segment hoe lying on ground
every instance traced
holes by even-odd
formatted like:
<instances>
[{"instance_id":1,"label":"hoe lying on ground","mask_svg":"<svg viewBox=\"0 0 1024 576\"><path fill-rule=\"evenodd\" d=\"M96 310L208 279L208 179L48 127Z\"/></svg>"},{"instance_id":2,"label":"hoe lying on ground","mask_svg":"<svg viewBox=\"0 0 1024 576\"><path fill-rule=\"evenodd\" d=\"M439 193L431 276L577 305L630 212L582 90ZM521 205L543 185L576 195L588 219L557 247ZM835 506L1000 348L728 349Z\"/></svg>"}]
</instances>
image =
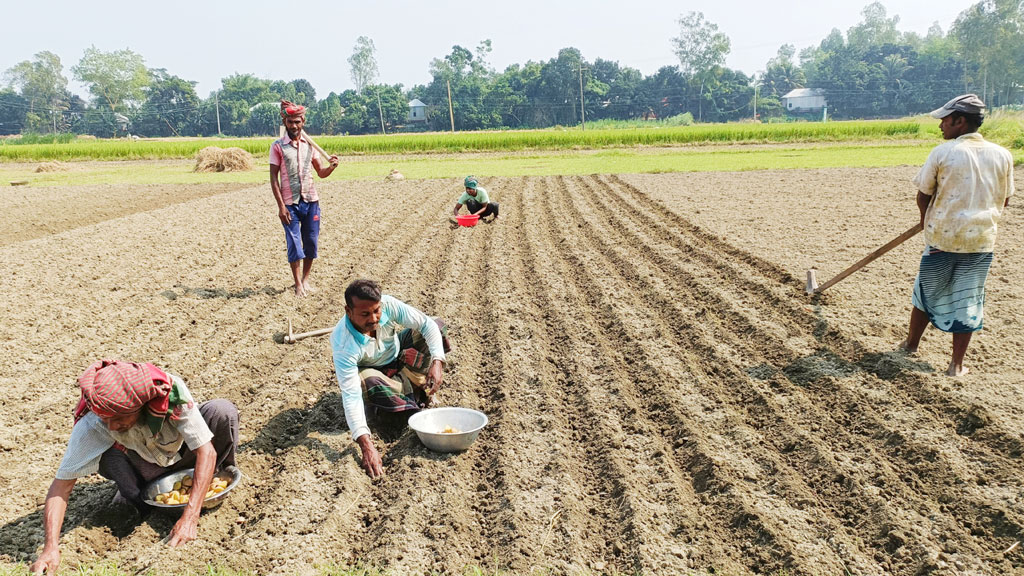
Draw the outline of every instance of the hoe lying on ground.
<instances>
[{"instance_id":1,"label":"hoe lying on ground","mask_svg":"<svg viewBox=\"0 0 1024 576\"><path fill-rule=\"evenodd\" d=\"M807 271L807 280L806 291L808 295L812 295L820 293L832 286L892 249L915 235L923 229L920 223L919 223L914 226L854 264L841 272L830 280L819 287L816 277L816 270L812 268Z\"/></svg>"}]
</instances>

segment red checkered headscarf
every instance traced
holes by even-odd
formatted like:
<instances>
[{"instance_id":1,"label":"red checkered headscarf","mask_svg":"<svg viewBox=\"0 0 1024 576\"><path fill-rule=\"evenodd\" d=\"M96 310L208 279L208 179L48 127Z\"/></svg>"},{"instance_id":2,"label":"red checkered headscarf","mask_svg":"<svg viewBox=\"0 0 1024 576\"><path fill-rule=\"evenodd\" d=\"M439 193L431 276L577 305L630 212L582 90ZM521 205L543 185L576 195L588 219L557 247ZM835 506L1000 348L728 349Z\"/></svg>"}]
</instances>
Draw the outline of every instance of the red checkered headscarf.
<instances>
[{"instance_id":1,"label":"red checkered headscarf","mask_svg":"<svg viewBox=\"0 0 1024 576\"><path fill-rule=\"evenodd\" d=\"M91 411L102 417L107 418L134 413L146 408L146 420L154 434L158 433L165 419L179 419L181 415L181 406L191 404L181 394L168 375L153 364L144 364L115 360L99 360L88 367L78 380L81 391L81 397L75 410L75 422Z\"/></svg>"},{"instance_id":2,"label":"red checkered headscarf","mask_svg":"<svg viewBox=\"0 0 1024 576\"><path fill-rule=\"evenodd\" d=\"M304 116L306 111L306 107L291 102L286 100L281 100L281 114L282 118Z\"/></svg>"}]
</instances>

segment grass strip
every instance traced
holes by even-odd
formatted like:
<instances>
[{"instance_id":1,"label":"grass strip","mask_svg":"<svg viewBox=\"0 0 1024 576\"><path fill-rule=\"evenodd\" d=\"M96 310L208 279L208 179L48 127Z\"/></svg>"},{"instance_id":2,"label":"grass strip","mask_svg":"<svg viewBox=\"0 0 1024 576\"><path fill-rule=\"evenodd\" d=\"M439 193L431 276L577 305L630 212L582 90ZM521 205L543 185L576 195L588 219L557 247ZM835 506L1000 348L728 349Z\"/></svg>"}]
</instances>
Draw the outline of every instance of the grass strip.
<instances>
[{"instance_id":1,"label":"grass strip","mask_svg":"<svg viewBox=\"0 0 1024 576\"><path fill-rule=\"evenodd\" d=\"M410 134L363 136L317 136L318 143L330 152L344 155L365 154L453 153L479 151L569 150L643 146L665 146L691 144L844 142L884 139L921 138L921 123L914 121L853 121L849 122L770 124L747 123L595 130L582 131L578 129ZM178 139L108 140L79 140L63 143L17 144L18 140L0 140L0 161L172 159L192 158L203 146L240 147L260 158L266 156L273 138L223 139L219 138Z\"/></svg>"}]
</instances>

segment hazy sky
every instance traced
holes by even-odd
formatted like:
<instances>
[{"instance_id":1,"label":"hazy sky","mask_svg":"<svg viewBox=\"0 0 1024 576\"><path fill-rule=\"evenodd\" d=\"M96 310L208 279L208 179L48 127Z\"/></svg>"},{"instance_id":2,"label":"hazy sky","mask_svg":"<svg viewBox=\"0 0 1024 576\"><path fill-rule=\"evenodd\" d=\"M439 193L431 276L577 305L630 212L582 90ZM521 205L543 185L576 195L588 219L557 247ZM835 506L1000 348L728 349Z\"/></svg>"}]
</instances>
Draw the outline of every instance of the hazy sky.
<instances>
[{"instance_id":1,"label":"hazy sky","mask_svg":"<svg viewBox=\"0 0 1024 576\"><path fill-rule=\"evenodd\" d=\"M369 36L376 45L381 82L411 86L429 82L429 61L447 55L455 43L472 50L484 39L492 40L491 65L500 72L509 64L550 60L563 47L577 47L588 62L600 57L651 74L662 66L678 64L669 40L679 34L678 18L691 11L700 11L732 40L732 49L726 64L749 75L762 69L782 44L794 44L798 49L819 43L834 27L844 32L860 21L866 1L810 1L720 0L709 2L653 0L616 1L492 0L418 2L391 0L281 2L224 0L154 2L150 0L40 0L6 3L7 24L0 38L0 72L46 49L59 55L73 92L87 96L70 71L90 45L106 51L128 48L145 57L146 65L197 82L197 93L204 98L220 86L220 79L237 72L275 80L308 79L319 97L353 87L347 60L359 35ZM934 21L947 31L959 13L976 2L969 0L884 0L889 16L899 15L899 29L924 34Z\"/></svg>"}]
</instances>

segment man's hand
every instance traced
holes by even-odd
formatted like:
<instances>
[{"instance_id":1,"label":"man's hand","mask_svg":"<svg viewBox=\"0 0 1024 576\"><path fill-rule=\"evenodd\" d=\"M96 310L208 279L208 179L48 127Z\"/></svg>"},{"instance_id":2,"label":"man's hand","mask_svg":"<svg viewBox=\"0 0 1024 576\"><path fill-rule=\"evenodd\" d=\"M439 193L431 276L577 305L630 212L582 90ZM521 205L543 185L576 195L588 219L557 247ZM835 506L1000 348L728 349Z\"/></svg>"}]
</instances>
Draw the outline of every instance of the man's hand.
<instances>
[{"instance_id":1,"label":"man's hand","mask_svg":"<svg viewBox=\"0 0 1024 576\"><path fill-rule=\"evenodd\" d=\"M432 396L438 392L443 381L443 361L436 359L431 361L431 363L426 380L426 386L425 390L428 396Z\"/></svg>"},{"instance_id":2,"label":"man's hand","mask_svg":"<svg viewBox=\"0 0 1024 576\"><path fill-rule=\"evenodd\" d=\"M287 207L288 206L281 206L279 210L279 217L283 224L290 225L291 221L291 214Z\"/></svg>"},{"instance_id":3,"label":"man's hand","mask_svg":"<svg viewBox=\"0 0 1024 576\"><path fill-rule=\"evenodd\" d=\"M362 454L362 466L367 474L372 479L377 479L383 476L383 469L382 460L377 450L372 441L370 434L365 434L357 438L357 442L360 446Z\"/></svg>"},{"instance_id":4,"label":"man's hand","mask_svg":"<svg viewBox=\"0 0 1024 576\"><path fill-rule=\"evenodd\" d=\"M336 155L331 155L329 159L329 163L331 167L337 167L340 161L339 157Z\"/></svg>"},{"instance_id":5,"label":"man's hand","mask_svg":"<svg viewBox=\"0 0 1024 576\"><path fill-rule=\"evenodd\" d=\"M167 544L171 547L178 547L194 540L198 537L198 516L194 516L186 513L176 522L169 535Z\"/></svg>"},{"instance_id":6,"label":"man's hand","mask_svg":"<svg viewBox=\"0 0 1024 576\"><path fill-rule=\"evenodd\" d=\"M61 555L58 548L54 548L44 547L42 552L33 564L31 568L32 573L37 575L45 573L47 574L56 574L58 566L60 562Z\"/></svg>"}]
</instances>

